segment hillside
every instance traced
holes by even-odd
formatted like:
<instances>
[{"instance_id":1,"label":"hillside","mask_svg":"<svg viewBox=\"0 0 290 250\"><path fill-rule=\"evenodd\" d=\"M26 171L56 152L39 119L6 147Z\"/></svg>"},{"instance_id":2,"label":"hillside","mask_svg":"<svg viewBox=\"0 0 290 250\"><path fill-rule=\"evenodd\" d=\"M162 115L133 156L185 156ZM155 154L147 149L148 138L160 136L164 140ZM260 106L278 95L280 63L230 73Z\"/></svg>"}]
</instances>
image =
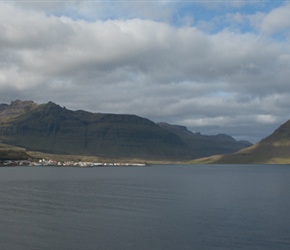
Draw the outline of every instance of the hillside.
<instances>
[{"instance_id":1,"label":"hillside","mask_svg":"<svg viewBox=\"0 0 290 250\"><path fill-rule=\"evenodd\" d=\"M212 135L203 135L200 133L193 133L184 126L174 125L162 122L164 123L158 123L159 126L179 136L184 143L190 148L194 158L203 157L220 154L225 154L232 153L244 148L253 145L249 142L245 141L237 141L232 137L228 135L224 134Z\"/></svg>"},{"instance_id":2,"label":"hillside","mask_svg":"<svg viewBox=\"0 0 290 250\"><path fill-rule=\"evenodd\" d=\"M289 120L277 129L270 135L251 147L243 149L235 153L226 155L220 155L204 158L199 159L189 162L192 163L199 163L222 164L226 163L231 164L251 164L255 163L268 164L274 163L272 164L290 164L290 120Z\"/></svg>"},{"instance_id":3,"label":"hillside","mask_svg":"<svg viewBox=\"0 0 290 250\"><path fill-rule=\"evenodd\" d=\"M124 115L93 113L82 111L71 111L51 102L40 105L28 105L28 101L21 106L21 101L17 101L8 106L1 105L0 120L1 124L0 131L0 137L2 142L27 148L29 150L58 154L96 155L101 157L120 158L129 157L149 159L190 159L190 152L188 148L181 140L178 136L163 129L150 120L133 115Z\"/></svg>"},{"instance_id":4,"label":"hillside","mask_svg":"<svg viewBox=\"0 0 290 250\"><path fill-rule=\"evenodd\" d=\"M96 156L105 159L131 159L184 161L214 154L230 153L251 145L247 142L238 142L228 135L207 136L190 132L186 127L164 123L157 124L147 119L135 115L119 114L92 113L80 110L76 111L72 111L51 102L44 104L37 104L32 101L25 101L15 100L10 105L6 104L0 104L0 142L25 148L30 151L37 151L52 154L67 155L90 156Z\"/></svg>"},{"instance_id":5,"label":"hillside","mask_svg":"<svg viewBox=\"0 0 290 250\"><path fill-rule=\"evenodd\" d=\"M31 156L27 154L26 150L25 149L13 146L0 143L0 161L9 160L25 160L31 158Z\"/></svg>"}]
</instances>

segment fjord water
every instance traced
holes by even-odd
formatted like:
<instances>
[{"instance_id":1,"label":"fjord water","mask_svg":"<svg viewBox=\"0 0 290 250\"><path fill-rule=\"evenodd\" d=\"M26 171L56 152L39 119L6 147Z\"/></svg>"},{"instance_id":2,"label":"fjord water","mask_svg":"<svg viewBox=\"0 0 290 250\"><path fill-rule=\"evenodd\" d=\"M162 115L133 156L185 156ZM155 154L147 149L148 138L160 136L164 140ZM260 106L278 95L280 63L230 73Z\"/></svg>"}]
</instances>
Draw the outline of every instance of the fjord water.
<instances>
[{"instance_id":1,"label":"fjord water","mask_svg":"<svg viewBox=\"0 0 290 250\"><path fill-rule=\"evenodd\" d=\"M0 168L0 249L69 249L122 249L126 250L151 249L261 249L290 249L290 166L281 165L165 165L163 166L135 167L62 168L58 167L22 167Z\"/></svg>"}]
</instances>

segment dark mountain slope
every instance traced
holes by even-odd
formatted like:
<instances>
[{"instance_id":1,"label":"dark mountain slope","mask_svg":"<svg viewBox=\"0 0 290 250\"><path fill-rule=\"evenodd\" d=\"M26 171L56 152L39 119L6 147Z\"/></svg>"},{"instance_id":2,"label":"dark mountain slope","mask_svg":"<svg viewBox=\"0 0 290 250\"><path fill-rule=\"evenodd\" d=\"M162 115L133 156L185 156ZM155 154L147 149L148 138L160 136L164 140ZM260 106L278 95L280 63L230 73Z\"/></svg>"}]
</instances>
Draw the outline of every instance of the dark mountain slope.
<instances>
[{"instance_id":1,"label":"dark mountain slope","mask_svg":"<svg viewBox=\"0 0 290 250\"><path fill-rule=\"evenodd\" d=\"M124 115L92 113L81 111L71 111L51 102L41 105L35 105L29 108L19 108L18 115L10 115L0 116L1 127L0 128L0 137L3 142L10 144L24 147L30 150L61 154L96 155L102 157L119 158L124 158L163 159L190 159L190 150L177 135L163 129L150 120L133 115ZM2 106L2 111L8 113L7 109L11 109L12 104L8 107Z\"/></svg>"},{"instance_id":2,"label":"dark mountain slope","mask_svg":"<svg viewBox=\"0 0 290 250\"><path fill-rule=\"evenodd\" d=\"M190 148L193 153L193 157L204 157L212 155L232 153L244 148L253 145L249 142L245 141L237 141L230 136L223 134L213 135L207 136L209 135L203 135L199 133L193 133L186 128L185 126L173 125L166 123L158 123L160 127L169 131L179 136L184 143Z\"/></svg>"}]
</instances>

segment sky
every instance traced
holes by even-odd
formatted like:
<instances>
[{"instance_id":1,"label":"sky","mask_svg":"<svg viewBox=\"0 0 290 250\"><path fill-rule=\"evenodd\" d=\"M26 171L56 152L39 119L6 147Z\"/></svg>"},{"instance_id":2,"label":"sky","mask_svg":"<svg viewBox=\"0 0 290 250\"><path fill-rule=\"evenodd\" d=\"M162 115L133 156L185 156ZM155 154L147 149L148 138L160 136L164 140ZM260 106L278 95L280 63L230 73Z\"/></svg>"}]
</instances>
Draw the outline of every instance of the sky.
<instances>
[{"instance_id":1,"label":"sky","mask_svg":"<svg viewBox=\"0 0 290 250\"><path fill-rule=\"evenodd\" d=\"M6 1L0 0L0 103L9 103L14 100L32 100L39 104L51 101L72 110L80 109L94 112L124 114L133 114L150 119L155 122L165 122L186 126L190 131L210 135L224 133L232 136L238 140L248 140L255 143L267 136L290 118L290 1L231 0L167 1L150 0L134 1L101 0L97 1L78 1L30 0Z\"/></svg>"}]
</instances>

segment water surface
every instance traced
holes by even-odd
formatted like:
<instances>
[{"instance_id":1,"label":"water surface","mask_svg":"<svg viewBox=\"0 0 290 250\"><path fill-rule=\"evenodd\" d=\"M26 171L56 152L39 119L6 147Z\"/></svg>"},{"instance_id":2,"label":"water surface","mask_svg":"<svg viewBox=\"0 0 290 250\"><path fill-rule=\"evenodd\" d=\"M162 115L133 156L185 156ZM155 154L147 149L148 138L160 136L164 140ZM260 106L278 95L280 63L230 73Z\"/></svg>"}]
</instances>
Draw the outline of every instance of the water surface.
<instances>
[{"instance_id":1,"label":"water surface","mask_svg":"<svg viewBox=\"0 0 290 250\"><path fill-rule=\"evenodd\" d=\"M87 168L43 167L20 167L0 168L0 249L63 249L122 249L126 250L151 249L261 249L290 249L290 166L284 165L167 165L163 166L137 167L109 167Z\"/></svg>"}]
</instances>

